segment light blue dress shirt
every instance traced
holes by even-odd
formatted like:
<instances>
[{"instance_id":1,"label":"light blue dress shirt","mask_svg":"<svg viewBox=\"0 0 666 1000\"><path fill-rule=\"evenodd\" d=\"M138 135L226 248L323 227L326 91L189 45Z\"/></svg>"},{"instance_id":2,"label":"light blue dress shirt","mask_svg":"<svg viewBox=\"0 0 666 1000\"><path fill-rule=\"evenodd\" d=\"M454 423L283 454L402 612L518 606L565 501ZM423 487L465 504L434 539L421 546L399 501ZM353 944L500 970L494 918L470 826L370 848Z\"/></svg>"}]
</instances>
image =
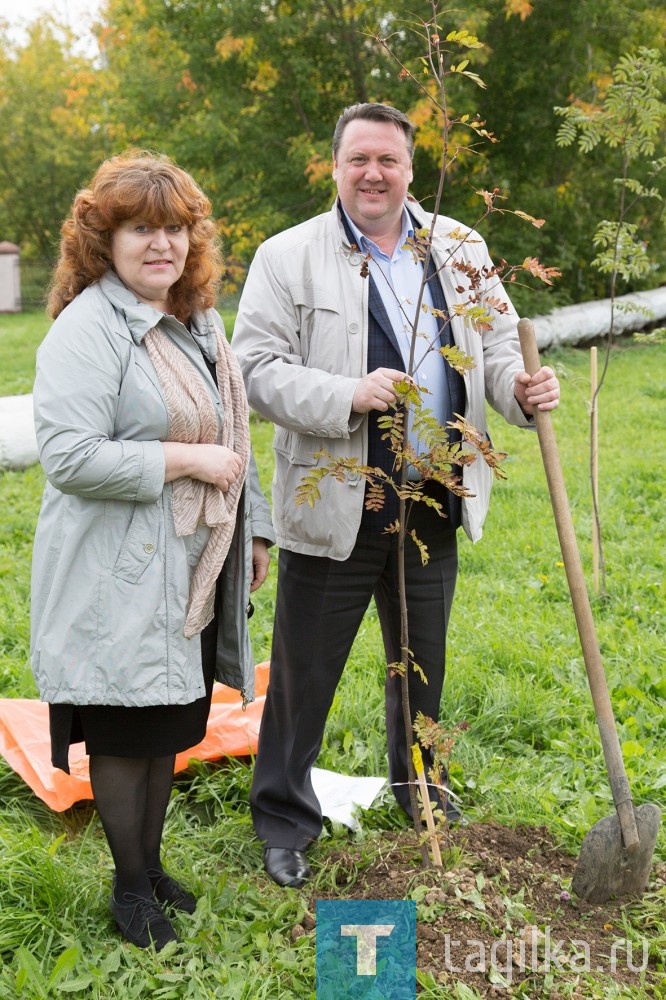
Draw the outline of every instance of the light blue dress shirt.
<instances>
[{"instance_id":1,"label":"light blue dress shirt","mask_svg":"<svg viewBox=\"0 0 666 1000\"><path fill-rule=\"evenodd\" d=\"M391 258L387 255L371 240L362 233L348 216L349 226L362 253L370 255L369 269L381 297L401 352L406 372L408 367L416 310L423 274L423 266L404 245L409 237L413 237L414 233L408 212L404 208L401 235ZM433 301L427 284L421 302L429 308L419 311L413 369L413 375L423 392L423 404L443 425L447 419L450 398L444 360L438 350L441 344L439 329L442 321L432 314ZM417 453L424 449L409 425L407 437Z\"/></svg>"}]
</instances>

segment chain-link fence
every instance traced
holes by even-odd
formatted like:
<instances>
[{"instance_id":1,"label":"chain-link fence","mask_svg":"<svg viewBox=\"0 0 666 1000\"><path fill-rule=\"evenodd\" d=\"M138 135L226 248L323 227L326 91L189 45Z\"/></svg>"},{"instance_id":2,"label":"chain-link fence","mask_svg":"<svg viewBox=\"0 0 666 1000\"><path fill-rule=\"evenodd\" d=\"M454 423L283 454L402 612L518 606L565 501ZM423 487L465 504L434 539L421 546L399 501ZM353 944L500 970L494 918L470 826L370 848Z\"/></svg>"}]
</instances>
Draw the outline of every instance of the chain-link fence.
<instances>
[{"instance_id":1,"label":"chain-link fence","mask_svg":"<svg viewBox=\"0 0 666 1000\"><path fill-rule=\"evenodd\" d=\"M48 287L52 271L53 262L45 258L27 258L21 257L19 266L20 270L21 301L23 310L41 309L45 306Z\"/></svg>"}]
</instances>

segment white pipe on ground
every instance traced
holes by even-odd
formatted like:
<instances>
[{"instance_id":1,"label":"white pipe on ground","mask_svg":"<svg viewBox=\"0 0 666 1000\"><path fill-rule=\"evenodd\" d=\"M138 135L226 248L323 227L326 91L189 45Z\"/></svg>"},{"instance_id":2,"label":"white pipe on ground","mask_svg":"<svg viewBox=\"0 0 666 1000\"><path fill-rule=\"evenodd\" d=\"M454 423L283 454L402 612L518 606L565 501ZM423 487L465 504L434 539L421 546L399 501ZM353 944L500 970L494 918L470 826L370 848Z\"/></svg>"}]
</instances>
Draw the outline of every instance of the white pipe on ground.
<instances>
[{"instance_id":1,"label":"white pipe on ground","mask_svg":"<svg viewBox=\"0 0 666 1000\"><path fill-rule=\"evenodd\" d=\"M611 321L611 299L605 299L559 308L548 315L534 318L533 323L539 349L565 345L577 345L586 341L607 336ZM639 330L655 322L666 320L666 285L659 288L616 297L613 318L614 333L618 335Z\"/></svg>"},{"instance_id":2,"label":"white pipe on ground","mask_svg":"<svg viewBox=\"0 0 666 1000\"><path fill-rule=\"evenodd\" d=\"M24 469L38 461L38 454L33 415L33 400L31 394L0 398L0 470Z\"/></svg>"}]
</instances>

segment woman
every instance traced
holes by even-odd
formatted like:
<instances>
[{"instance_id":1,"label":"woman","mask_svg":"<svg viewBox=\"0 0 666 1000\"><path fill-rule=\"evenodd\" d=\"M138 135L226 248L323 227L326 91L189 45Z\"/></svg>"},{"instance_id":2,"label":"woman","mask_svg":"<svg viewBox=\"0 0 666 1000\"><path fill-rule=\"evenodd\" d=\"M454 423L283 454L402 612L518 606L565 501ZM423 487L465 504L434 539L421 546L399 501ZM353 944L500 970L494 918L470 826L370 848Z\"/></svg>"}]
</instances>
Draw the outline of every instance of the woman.
<instances>
[{"instance_id":1,"label":"woman","mask_svg":"<svg viewBox=\"0 0 666 1000\"><path fill-rule=\"evenodd\" d=\"M78 193L62 230L61 249L51 288L48 310L55 321L38 351L34 401L40 460L48 479L35 536L33 563L31 658L41 698L49 702L53 765L68 771L68 744L85 740L94 797L116 868L110 908L123 937L141 947L161 947L178 937L162 907L193 912L197 900L162 868L161 837L172 785L175 754L193 746L204 737L215 677L241 690L244 701L254 698L252 661L247 628L249 596L267 577L272 527L250 452L248 410L240 373L221 331L222 321L213 308L222 267L209 202L190 176L163 156L131 152L104 161L87 189Z\"/></svg>"}]
</instances>

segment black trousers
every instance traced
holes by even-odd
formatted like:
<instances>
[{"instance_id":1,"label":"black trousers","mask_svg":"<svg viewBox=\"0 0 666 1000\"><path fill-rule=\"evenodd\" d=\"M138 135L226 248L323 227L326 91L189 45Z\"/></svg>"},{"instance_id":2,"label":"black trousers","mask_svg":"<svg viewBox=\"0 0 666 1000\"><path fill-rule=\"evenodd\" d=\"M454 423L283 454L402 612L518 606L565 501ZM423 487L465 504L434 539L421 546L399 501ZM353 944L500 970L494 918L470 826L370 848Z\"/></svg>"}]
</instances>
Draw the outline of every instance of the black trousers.
<instances>
[{"instance_id":1,"label":"black trousers","mask_svg":"<svg viewBox=\"0 0 666 1000\"><path fill-rule=\"evenodd\" d=\"M353 553L344 562L281 550L279 557L277 596L268 691L262 719L250 799L255 832L267 846L304 850L322 831L322 813L309 776L320 749L328 713L353 642L373 594L379 613L387 664L400 660L400 620L398 594L397 536L360 531ZM408 537L405 552L410 649L429 681L426 686L415 671L409 670L409 692L412 720L418 711L438 720L445 668L446 635L457 575L457 531L423 503L413 504L407 524L428 547L430 561L423 567L417 546ZM386 677L385 694L389 779L398 802L408 811L409 792L400 676Z\"/></svg>"}]
</instances>

